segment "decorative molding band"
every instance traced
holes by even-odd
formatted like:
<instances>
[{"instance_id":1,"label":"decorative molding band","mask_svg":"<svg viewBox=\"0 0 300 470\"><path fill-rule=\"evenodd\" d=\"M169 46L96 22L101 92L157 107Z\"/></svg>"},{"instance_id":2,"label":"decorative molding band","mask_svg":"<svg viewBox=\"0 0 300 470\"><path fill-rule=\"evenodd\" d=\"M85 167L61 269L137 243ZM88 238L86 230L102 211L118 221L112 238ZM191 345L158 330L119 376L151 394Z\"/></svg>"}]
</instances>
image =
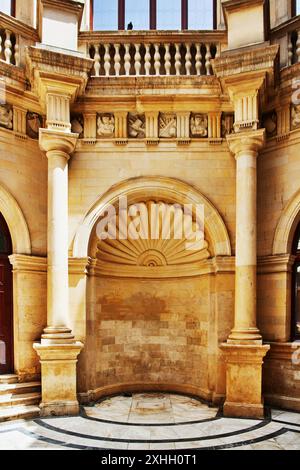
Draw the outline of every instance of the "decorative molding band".
<instances>
[{"instance_id":1,"label":"decorative molding band","mask_svg":"<svg viewBox=\"0 0 300 470\"><path fill-rule=\"evenodd\" d=\"M261 257L258 258L258 274L282 273L289 273L292 271L292 267L294 263L295 257L291 255L287 254L281 255L273 255Z\"/></svg>"},{"instance_id":2,"label":"decorative molding band","mask_svg":"<svg viewBox=\"0 0 300 470\"><path fill-rule=\"evenodd\" d=\"M88 267L91 261L91 258L87 257L85 258L69 258L69 274L74 275L84 275L88 274Z\"/></svg>"},{"instance_id":3,"label":"decorative molding band","mask_svg":"<svg viewBox=\"0 0 300 470\"><path fill-rule=\"evenodd\" d=\"M40 274L43 273L43 274L47 272L47 257L39 257L35 256L25 255L14 254L9 257L10 262L13 267L13 272L32 273L32 272Z\"/></svg>"},{"instance_id":4,"label":"decorative molding band","mask_svg":"<svg viewBox=\"0 0 300 470\"><path fill-rule=\"evenodd\" d=\"M269 344L271 348L266 358L266 362L274 360L281 360L289 362L292 367L292 356L300 347L300 343L290 343L292 342L284 343L277 343L271 342L267 344Z\"/></svg>"},{"instance_id":5,"label":"decorative molding band","mask_svg":"<svg viewBox=\"0 0 300 470\"><path fill-rule=\"evenodd\" d=\"M196 264L192 264L168 266L156 266L152 268L145 266L129 266L120 264L113 266L112 264L94 260L89 262L88 272L91 276L102 277L133 278L160 279L190 277L194 277L206 275L227 273L234 274L235 270L235 257L217 257L204 260Z\"/></svg>"},{"instance_id":6,"label":"decorative molding band","mask_svg":"<svg viewBox=\"0 0 300 470\"><path fill-rule=\"evenodd\" d=\"M123 383L111 385L108 385L84 392L78 394L79 403L86 404L92 402L98 401L101 397L105 397L124 392L153 392L157 391L162 392L174 392L197 396L207 401L212 401L212 391L200 388L194 385L189 384L155 383L135 382L137 383Z\"/></svg>"}]
</instances>

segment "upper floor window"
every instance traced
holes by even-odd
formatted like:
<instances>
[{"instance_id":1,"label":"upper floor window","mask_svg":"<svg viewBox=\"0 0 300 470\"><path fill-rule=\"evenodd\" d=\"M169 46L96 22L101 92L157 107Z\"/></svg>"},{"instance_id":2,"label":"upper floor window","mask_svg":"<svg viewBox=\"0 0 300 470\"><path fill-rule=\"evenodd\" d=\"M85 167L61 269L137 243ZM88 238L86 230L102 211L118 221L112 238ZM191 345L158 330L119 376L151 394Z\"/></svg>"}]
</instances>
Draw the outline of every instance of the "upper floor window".
<instances>
[{"instance_id":1,"label":"upper floor window","mask_svg":"<svg viewBox=\"0 0 300 470\"><path fill-rule=\"evenodd\" d=\"M15 1L13 0L0 0L0 12L2 12L8 15L14 15L15 5Z\"/></svg>"},{"instance_id":2,"label":"upper floor window","mask_svg":"<svg viewBox=\"0 0 300 470\"><path fill-rule=\"evenodd\" d=\"M215 6L216 0L91 0L91 28L98 31L122 29L142 30L152 29L165 30L193 29L198 30L213 29L215 24L216 9Z\"/></svg>"}]
</instances>

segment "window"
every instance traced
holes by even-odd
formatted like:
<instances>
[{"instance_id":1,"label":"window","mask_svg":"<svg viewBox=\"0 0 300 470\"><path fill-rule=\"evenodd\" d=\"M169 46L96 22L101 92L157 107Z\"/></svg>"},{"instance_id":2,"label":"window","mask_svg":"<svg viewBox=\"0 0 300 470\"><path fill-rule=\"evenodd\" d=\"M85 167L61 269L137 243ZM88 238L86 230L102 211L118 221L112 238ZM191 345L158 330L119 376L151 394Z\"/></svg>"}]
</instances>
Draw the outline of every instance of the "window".
<instances>
[{"instance_id":1,"label":"window","mask_svg":"<svg viewBox=\"0 0 300 470\"><path fill-rule=\"evenodd\" d=\"M299 15L300 13L300 0L296 0L296 15Z\"/></svg>"},{"instance_id":2,"label":"window","mask_svg":"<svg viewBox=\"0 0 300 470\"><path fill-rule=\"evenodd\" d=\"M95 30L118 30L118 0L96 0L94 3L93 13L94 27Z\"/></svg>"},{"instance_id":3,"label":"window","mask_svg":"<svg viewBox=\"0 0 300 470\"><path fill-rule=\"evenodd\" d=\"M216 0L91 0L91 28L97 30L121 30L125 29L142 30L152 29L165 30L178 30L185 29L206 30L214 28L216 12ZM132 24L132 28L127 26Z\"/></svg>"},{"instance_id":4,"label":"window","mask_svg":"<svg viewBox=\"0 0 300 470\"><path fill-rule=\"evenodd\" d=\"M8 15L12 15L13 13L13 3L15 3L11 0L0 0L0 11Z\"/></svg>"},{"instance_id":5,"label":"window","mask_svg":"<svg viewBox=\"0 0 300 470\"><path fill-rule=\"evenodd\" d=\"M150 11L149 0L126 0L125 5L125 24L126 28L129 23L133 24L133 29L138 30L145 30L149 29L150 15Z\"/></svg>"},{"instance_id":6,"label":"window","mask_svg":"<svg viewBox=\"0 0 300 470\"><path fill-rule=\"evenodd\" d=\"M181 0L157 0L157 29L162 30L177 30L181 29Z\"/></svg>"},{"instance_id":7,"label":"window","mask_svg":"<svg viewBox=\"0 0 300 470\"><path fill-rule=\"evenodd\" d=\"M214 18L213 5L212 0L188 0L188 28L196 30L209 30L213 29Z\"/></svg>"}]
</instances>

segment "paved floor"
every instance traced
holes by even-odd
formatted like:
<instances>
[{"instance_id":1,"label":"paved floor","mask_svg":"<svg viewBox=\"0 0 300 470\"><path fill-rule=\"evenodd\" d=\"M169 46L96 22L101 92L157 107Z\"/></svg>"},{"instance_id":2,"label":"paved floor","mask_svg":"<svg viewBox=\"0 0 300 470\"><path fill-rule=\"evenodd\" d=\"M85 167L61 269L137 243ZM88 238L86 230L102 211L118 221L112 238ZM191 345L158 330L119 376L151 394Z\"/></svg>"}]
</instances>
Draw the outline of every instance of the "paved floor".
<instances>
[{"instance_id":1,"label":"paved floor","mask_svg":"<svg viewBox=\"0 0 300 470\"><path fill-rule=\"evenodd\" d=\"M30 421L18 421L0 424L0 449L104 449L142 449L146 450L191 449L230 449L283 450L300 450L300 413L272 410L272 416L265 420L247 420L223 418L218 415L218 409L209 407L191 398L170 394L150 394L144 393L126 397L121 396L108 399L94 406L83 408L81 416L75 417L37 419Z\"/></svg>"}]
</instances>

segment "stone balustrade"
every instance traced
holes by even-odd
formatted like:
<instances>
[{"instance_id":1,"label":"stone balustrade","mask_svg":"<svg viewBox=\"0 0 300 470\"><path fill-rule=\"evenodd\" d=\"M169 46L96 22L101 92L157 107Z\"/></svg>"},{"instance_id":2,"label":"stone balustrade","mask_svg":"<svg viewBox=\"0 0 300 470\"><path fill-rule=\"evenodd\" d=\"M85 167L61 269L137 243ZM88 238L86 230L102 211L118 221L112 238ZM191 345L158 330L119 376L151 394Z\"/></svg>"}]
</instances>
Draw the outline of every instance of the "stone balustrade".
<instances>
[{"instance_id":1,"label":"stone balustrade","mask_svg":"<svg viewBox=\"0 0 300 470\"><path fill-rule=\"evenodd\" d=\"M1 13L0 14L0 61L19 67L25 64L25 47L29 45L33 45L40 40L35 29L20 22L14 18Z\"/></svg>"},{"instance_id":2,"label":"stone balustrade","mask_svg":"<svg viewBox=\"0 0 300 470\"><path fill-rule=\"evenodd\" d=\"M271 44L280 44L280 67L283 68L300 62L300 17L295 17L287 22L274 28L270 33L270 40Z\"/></svg>"},{"instance_id":3,"label":"stone balustrade","mask_svg":"<svg viewBox=\"0 0 300 470\"><path fill-rule=\"evenodd\" d=\"M218 56L223 48L225 36L223 32L206 33L190 32L177 33L173 32L150 32L124 32L120 35L112 33L81 33L80 40L81 50L86 50L86 55L94 60L93 76L97 77L128 76L190 76L213 75L211 60Z\"/></svg>"}]
</instances>

